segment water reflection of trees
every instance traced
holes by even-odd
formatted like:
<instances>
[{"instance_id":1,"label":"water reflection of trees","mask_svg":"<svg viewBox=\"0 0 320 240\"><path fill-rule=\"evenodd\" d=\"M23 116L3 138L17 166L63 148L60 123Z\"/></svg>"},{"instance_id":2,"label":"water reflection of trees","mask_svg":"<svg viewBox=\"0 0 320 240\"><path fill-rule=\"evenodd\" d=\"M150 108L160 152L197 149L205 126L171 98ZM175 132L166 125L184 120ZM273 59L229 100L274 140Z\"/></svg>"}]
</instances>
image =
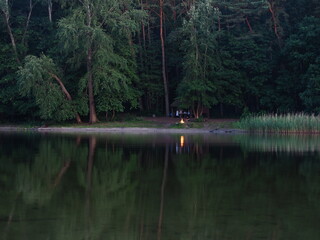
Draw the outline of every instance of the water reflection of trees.
<instances>
[{"instance_id":1,"label":"water reflection of trees","mask_svg":"<svg viewBox=\"0 0 320 240\"><path fill-rule=\"evenodd\" d=\"M319 235L316 224L319 220L320 212L317 202L320 196L320 164L318 156L313 154L304 159L301 155L281 154L270 154L247 151L244 155L240 149L226 143L218 143L186 137L181 147L180 136L175 137L181 148L189 146L190 150L176 153L174 141L163 144L152 142L143 146L133 142L126 144L125 138L115 141L111 138L89 136L75 137L59 137L38 139L36 150L30 153L28 162L18 161L18 167L0 161L0 170L3 176L11 176L15 181L8 181L0 177L0 182L7 190L4 200L0 200L1 204L0 216L7 219L11 212L5 203L16 201L13 219L6 233L7 239L20 239L18 235L33 236L33 239L157 239L256 239L260 238L281 239L313 239ZM202 151L193 151L195 145ZM304 232L294 231L302 227Z\"/></svg>"},{"instance_id":2,"label":"water reflection of trees","mask_svg":"<svg viewBox=\"0 0 320 240\"><path fill-rule=\"evenodd\" d=\"M60 183L63 177L68 170L72 161L74 161L82 156L83 149L79 152L74 142L68 139L57 139L55 142L50 139L44 139L39 143L38 152L33 156L33 160L25 164L26 163L19 164L17 168L16 188L18 193L21 193L23 199L28 203L38 203L42 204L51 199L53 193Z\"/></svg>"},{"instance_id":3,"label":"water reflection of trees","mask_svg":"<svg viewBox=\"0 0 320 240\"><path fill-rule=\"evenodd\" d=\"M178 181L181 185L180 195L185 198L171 207L180 210L174 222L178 222L186 227L181 239L203 239L213 235L215 239L239 239L256 239L260 238L273 239L312 239L319 234L316 224L311 224L319 219L320 209L314 200L320 198L319 183L319 165L314 162L307 163L318 169L314 171L306 173L311 179L301 175L300 171L305 163L299 164L300 159L287 158L276 162L271 159L266 158L254 161L244 158L224 159L220 161L213 156L207 156L199 163L190 158L187 165L185 161L175 161ZM297 232L293 229L300 229L303 224L303 232ZM310 192L307 186L312 188ZM302 223L309 222L309 225Z\"/></svg>"},{"instance_id":4,"label":"water reflection of trees","mask_svg":"<svg viewBox=\"0 0 320 240\"><path fill-rule=\"evenodd\" d=\"M151 155L140 150L128 149L115 145L107 140L98 140L94 137L85 137L81 139L63 138L48 139L41 142L31 162L23 164L19 164L15 184L16 192L20 194L22 200L28 207L17 209L14 215L14 222L21 222L19 229L26 229L27 233L37 238L43 237L53 239L101 239L102 235L118 239L131 239L134 232L147 236L157 229L158 214L153 210L159 208L160 188L149 189L150 183L160 187L162 172L161 167L163 163L163 154L144 160L138 159L138 156ZM60 219L45 227L47 233L31 232L31 226L35 223L28 221L47 214L48 219ZM37 205L36 209L46 209L49 211L34 212L40 216L31 216L27 215L33 207ZM145 198L150 193L155 197L156 201ZM10 237L14 237L14 233L9 231ZM123 227L117 224L123 222ZM153 213L151 219L149 212Z\"/></svg>"},{"instance_id":5,"label":"water reflection of trees","mask_svg":"<svg viewBox=\"0 0 320 240\"><path fill-rule=\"evenodd\" d=\"M320 139L318 135L258 135L249 136L245 135L239 135L235 137L235 141L239 143L245 150L253 150L271 152L289 152L293 153L302 152L320 152Z\"/></svg>"}]
</instances>

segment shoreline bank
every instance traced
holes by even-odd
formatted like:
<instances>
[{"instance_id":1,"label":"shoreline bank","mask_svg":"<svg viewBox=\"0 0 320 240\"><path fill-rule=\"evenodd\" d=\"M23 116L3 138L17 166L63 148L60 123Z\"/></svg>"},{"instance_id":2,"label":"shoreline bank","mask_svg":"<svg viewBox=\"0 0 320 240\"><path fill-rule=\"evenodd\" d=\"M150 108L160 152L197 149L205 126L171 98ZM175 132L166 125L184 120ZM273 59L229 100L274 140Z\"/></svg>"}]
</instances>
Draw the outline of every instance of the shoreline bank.
<instances>
[{"instance_id":1,"label":"shoreline bank","mask_svg":"<svg viewBox=\"0 0 320 240\"><path fill-rule=\"evenodd\" d=\"M29 128L8 126L0 127L0 132L28 132L51 133L102 133L100 134L107 133L123 133L140 134L144 133L159 134L176 134L174 133L183 134L233 134L246 133L246 130L232 129L210 129L198 128L200 129L194 128L182 128L178 129L172 128L151 128L141 127L107 128L98 128L86 127L82 128L66 127L47 127Z\"/></svg>"}]
</instances>

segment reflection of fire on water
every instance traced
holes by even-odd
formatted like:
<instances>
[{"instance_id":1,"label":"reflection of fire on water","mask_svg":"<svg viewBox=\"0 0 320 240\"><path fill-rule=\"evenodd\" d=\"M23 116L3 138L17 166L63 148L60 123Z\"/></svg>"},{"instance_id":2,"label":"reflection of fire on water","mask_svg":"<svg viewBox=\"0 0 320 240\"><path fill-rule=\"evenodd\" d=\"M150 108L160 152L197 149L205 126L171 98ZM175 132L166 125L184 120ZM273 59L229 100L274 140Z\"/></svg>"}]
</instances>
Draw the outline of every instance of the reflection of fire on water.
<instances>
[{"instance_id":1,"label":"reflection of fire on water","mask_svg":"<svg viewBox=\"0 0 320 240\"><path fill-rule=\"evenodd\" d=\"M185 141L183 140L185 140L183 135L182 137L181 135L180 140L180 147L184 147L184 145Z\"/></svg>"},{"instance_id":2,"label":"reflection of fire on water","mask_svg":"<svg viewBox=\"0 0 320 240\"><path fill-rule=\"evenodd\" d=\"M182 117L180 121L181 124L185 123Z\"/></svg>"}]
</instances>

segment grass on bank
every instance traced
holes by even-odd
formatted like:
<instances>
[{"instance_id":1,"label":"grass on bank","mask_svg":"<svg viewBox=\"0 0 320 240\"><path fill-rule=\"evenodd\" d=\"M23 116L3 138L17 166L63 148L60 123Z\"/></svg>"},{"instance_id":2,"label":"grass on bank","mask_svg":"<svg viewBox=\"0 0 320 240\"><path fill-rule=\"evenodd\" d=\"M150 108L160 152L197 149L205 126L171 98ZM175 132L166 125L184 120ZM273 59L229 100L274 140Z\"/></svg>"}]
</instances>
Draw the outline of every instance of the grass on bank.
<instances>
[{"instance_id":1,"label":"grass on bank","mask_svg":"<svg viewBox=\"0 0 320 240\"><path fill-rule=\"evenodd\" d=\"M189 129L209 129L207 130L226 128L235 128L236 119L212 119L208 118L194 119L184 119L186 123L180 124L180 118L168 118L162 117L154 118L146 117L126 116L128 117L116 119L115 121L100 121L94 124L90 124L85 121L79 125L73 121L61 123L51 122L37 122L7 123L0 124L0 126L5 127L13 127L31 129L41 127L55 127L84 128L150 128Z\"/></svg>"},{"instance_id":2,"label":"grass on bank","mask_svg":"<svg viewBox=\"0 0 320 240\"><path fill-rule=\"evenodd\" d=\"M155 121L141 117L141 118L117 121L103 121L93 124L84 123L80 124L76 124L72 123L68 124L67 123L47 125L53 127L63 127L86 128L156 128L191 129L209 129L230 128L234 128L234 124L235 120L206 119L202 121L197 120L193 119L185 119L185 123L181 124L179 118L175 118L173 122L172 120L167 121L164 119L159 121Z\"/></svg>"},{"instance_id":3,"label":"grass on bank","mask_svg":"<svg viewBox=\"0 0 320 240\"><path fill-rule=\"evenodd\" d=\"M309 115L302 113L298 114L271 114L252 116L246 117L242 119L237 123L237 127L248 130L253 132L268 133L320 133L320 116L313 115Z\"/></svg>"},{"instance_id":4,"label":"grass on bank","mask_svg":"<svg viewBox=\"0 0 320 240\"><path fill-rule=\"evenodd\" d=\"M56 124L50 126L54 127L65 127L84 128L162 128L161 124L155 122L144 120L131 120L129 121L102 121L97 123L91 124L86 123L78 124L71 123L69 124Z\"/></svg>"}]
</instances>

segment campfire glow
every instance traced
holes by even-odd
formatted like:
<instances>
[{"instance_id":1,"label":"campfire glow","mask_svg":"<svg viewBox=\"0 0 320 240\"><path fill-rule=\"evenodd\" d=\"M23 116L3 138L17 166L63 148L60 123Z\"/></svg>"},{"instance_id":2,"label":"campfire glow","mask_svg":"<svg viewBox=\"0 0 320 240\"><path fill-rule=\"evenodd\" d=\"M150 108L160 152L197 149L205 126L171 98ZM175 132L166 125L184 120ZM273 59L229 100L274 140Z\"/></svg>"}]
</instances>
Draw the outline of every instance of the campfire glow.
<instances>
[{"instance_id":1,"label":"campfire glow","mask_svg":"<svg viewBox=\"0 0 320 240\"><path fill-rule=\"evenodd\" d=\"M181 119L180 122L181 124L185 123L183 119Z\"/></svg>"}]
</instances>

